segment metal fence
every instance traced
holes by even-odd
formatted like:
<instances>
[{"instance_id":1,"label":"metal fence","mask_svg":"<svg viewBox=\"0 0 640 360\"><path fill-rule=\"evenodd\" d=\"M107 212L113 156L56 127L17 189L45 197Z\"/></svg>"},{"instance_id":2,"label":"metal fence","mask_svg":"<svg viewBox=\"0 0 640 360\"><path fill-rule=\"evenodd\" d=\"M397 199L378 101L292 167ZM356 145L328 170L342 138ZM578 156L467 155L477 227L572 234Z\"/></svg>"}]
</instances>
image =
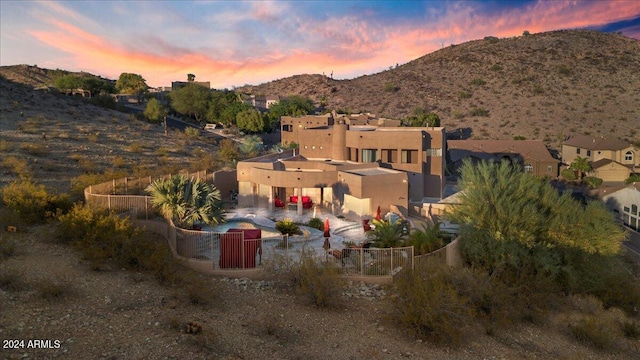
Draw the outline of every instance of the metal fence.
<instances>
[{"instance_id":1,"label":"metal fence","mask_svg":"<svg viewBox=\"0 0 640 360\"><path fill-rule=\"evenodd\" d=\"M157 215L152 205L151 197L142 195L146 187L156 179L149 177L135 179L131 178L117 179L100 184L90 186L84 190L86 203L91 207L113 211L130 216L136 225L159 234L166 238L174 256L187 261L187 265L197 270L221 274L228 270L249 270L263 267L268 261L282 259L289 261L298 261L301 255L300 246L295 245L298 250L290 250L288 236L254 239L245 239L244 233L224 233L190 230L175 227L171 221L150 221ZM374 277L392 277L400 271L413 268L413 246L400 248L352 248L339 250L339 257L333 252L317 254L327 260L332 261L340 268L345 276ZM184 175L195 177L215 184L216 173L201 171ZM170 178L170 174L160 178Z\"/></svg>"}]
</instances>

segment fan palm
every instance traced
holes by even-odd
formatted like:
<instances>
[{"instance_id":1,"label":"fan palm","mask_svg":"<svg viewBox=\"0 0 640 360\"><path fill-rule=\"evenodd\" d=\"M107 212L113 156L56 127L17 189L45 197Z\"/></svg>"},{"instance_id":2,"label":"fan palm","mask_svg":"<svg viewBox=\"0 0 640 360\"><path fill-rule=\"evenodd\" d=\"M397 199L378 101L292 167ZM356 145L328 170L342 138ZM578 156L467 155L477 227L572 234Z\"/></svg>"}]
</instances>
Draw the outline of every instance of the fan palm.
<instances>
[{"instance_id":1,"label":"fan palm","mask_svg":"<svg viewBox=\"0 0 640 360\"><path fill-rule=\"evenodd\" d=\"M196 222L207 224L218 224L224 221L224 212L222 208L222 204L220 192L216 187L205 182L199 179L191 178L179 174L167 179L158 179L149 185L146 190L152 196L152 204L160 209L160 212L166 217L171 219L178 226L188 228L192 228Z\"/></svg>"}]
</instances>

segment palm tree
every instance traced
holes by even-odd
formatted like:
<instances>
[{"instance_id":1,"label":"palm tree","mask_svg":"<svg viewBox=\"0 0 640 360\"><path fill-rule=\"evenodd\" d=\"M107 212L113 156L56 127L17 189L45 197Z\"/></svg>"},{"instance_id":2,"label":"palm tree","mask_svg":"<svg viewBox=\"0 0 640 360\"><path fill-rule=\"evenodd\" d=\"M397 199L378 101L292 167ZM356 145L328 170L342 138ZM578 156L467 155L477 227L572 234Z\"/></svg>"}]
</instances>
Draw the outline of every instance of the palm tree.
<instances>
[{"instance_id":1,"label":"palm tree","mask_svg":"<svg viewBox=\"0 0 640 360\"><path fill-rule=\"evenodd\" d=\"M425 224L422 229L414 229L408 237L406 245L409 246L414 246L416 255L426 254L436 250L444 246L444 241L441 235L439 221L433 225Z\"/></svg>"},{"instance_id":2,"label":"palm tree","mask_svg":"<svg viewBox=\"0 0 640 360\"><path fill-rule=\"evenodd\" d=\"M214 224L218 224L225 221L220 192L216 187L196 178L187 178L179 173L168 179L158 179L149 185L146 190L152 196L152 204L160 209L160 212L166 217L171 219L177 226L187 228L193 228L195 223Z\"/></svg>"},{"instance_id":3,"label":"palm tree","mask_svg":"<svg viewBox=\"0 0 640 360\"><path fill-rule=\"evenodd\" d=\"M581 179L583 178L585 173L591 170L591 167L589 163L589 159L588 158L584 158L577 156L572 162L569 168L572 170L578 171L579 175L580 180Z\"/></svg>"},{"instance_id":4,"label":"palm tree","mask_svg":"<svg viewBox=\"0 0 640 360\"><path fill-rule=\"evenodd\" d=\"M398 247L402 242L401 234L402 230L400 224L402 223L399 219L393 223L385 221L379 221L374 219L373 224L375 225L375 229L367 233L367 235L373 242L375 246L381 248Z\"/></svg>"}]
</instances>

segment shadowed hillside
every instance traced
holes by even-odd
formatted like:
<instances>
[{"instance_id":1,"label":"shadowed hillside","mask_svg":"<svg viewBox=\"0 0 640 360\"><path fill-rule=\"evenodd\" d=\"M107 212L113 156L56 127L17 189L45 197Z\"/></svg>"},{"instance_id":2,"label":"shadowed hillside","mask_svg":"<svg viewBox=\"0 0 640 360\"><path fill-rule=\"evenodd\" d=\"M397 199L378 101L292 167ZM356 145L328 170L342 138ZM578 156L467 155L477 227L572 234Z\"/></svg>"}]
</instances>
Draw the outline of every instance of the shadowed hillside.
<instances>
[{"instance_id":1,"label":"shadowed hillside","mask_svg":"<svg viewBox=\"0 0 640 360\"><path fill-rule=\"evenodd\" d=\"M354 112L368 111L384 117L401 118L411 114L418 107L438 113L444 126L451 129L471 128L473 139L511 139L515 136L544 140L550 146L557 147L565 136L580 134L611 136L632 140L640 138L640 69L640 41L615 34L578 30L572 31L557 31L503 39L491 37L448 47L387 71L350 80L333 80L320 75L299 75L256 86L241 87L235 90L249 93L286 96L296 94L307 96L319 103L324 97L328 108ZM450 135L455 136L459 132L451 130Z\"/></svg>"}]
</instances>

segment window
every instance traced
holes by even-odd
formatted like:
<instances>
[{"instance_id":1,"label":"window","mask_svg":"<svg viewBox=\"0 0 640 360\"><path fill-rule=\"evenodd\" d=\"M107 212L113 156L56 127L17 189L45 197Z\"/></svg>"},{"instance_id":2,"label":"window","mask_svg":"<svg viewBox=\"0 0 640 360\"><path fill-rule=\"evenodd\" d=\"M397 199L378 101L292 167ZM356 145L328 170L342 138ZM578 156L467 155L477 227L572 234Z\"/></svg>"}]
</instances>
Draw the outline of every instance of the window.
<instances>
[{"instance_id":1,"label":"window","mask_svg":"<svg viewBox=\"0 0 640 360\"><path fill-rule=\"evenodd\" d=\"M586 155L589 156L591 156L591 150L587 150L587 151Z\"/></svg>"},{"instance_id":2,"label":"window","mask_svg":"<svg viewBox=\"0 0 640 360\"><path fill-rule=\"evenodd\" d=\"M634 215L638 215L638 209L637 205L633 204L631 207L631 214Z\"/></svg>"},{"instance_id":3,"label":"window","mask_svg":"<svg viewBox=\"0 0 640 360\"><path fill-rule=\"evenodd\" d=\"M362 152L362 162L364 163L375 162L377 159L377 150L375 149L363 149Z\"/></svg>"},{"instance_id":4,"label":"window","mask_svg":"<svg viewBox=\"0 0 640 360\"><path fill-rule=\"evenodd\" d=\"M552 173L553 169L553 167L551 166L547 166L547 171L548 173Z\"/></svg>"},{"instance_id":5,"label":"window","mask_svg":"<svg viewBox=\"0 0 640 360\"><path fill-rule=\"evenodd\" d=\"M576 149L576 154L581 154L581 149L579 148Z\"/></svg>"},{"instance_id":6,"label":"window","mask_svg":"<svg viewBox=\"0 0 640 360\"><path fill-rule=\"evenodd\" d=\"M434 148L430 149L427 149L427 156L442 156L442 149L440 148Z\"/></svg>"},{"instance_id":7,"label":"window","mask_svg":"<svg viewBox=\"0 0 640 360\"><path fill-rule=\"evenodd\" d=\"M624 205L623 209L625 213L629 213L630 210L629 207L625 206Z\"/></svg>"},{"instance_id":8,"label":"window","mask_svg":"<svg viewBox=\"0 0 640 360\"><path fill-rule=\"evenodd\" d=\"M381 154L382 155L381 159L383 162L390 163L397 163L397 150L393 149L382 149Z\"/></svg>"},{"instance_id":9,"label":"window","mask_svg":"<svg viewBox=\"0 0 640 360\"><path fill-rule=\"evenodd\" d=\"M524 165L524 169L525 173L531 173L533 171L533 167L532 165L527 163L527 164Z\"/></svg>"},{"instance_id":10,"label":"window","mask_svg":"<svg viewBox=\"0 0 640 360\"><path fill-rule=\"evenodd\" d=\"M289 124L286 124L282 125L282 131L287 132L292 132L293 130L293 126Z\"/></svg>"},{"instance_id":11,"label":"window","mask_svg":"<svg viewBox=\"0 0 640 360\"><path fill-rule=\"evenodd\" d=\"M402 150L401 157L401 163L417 163L417 150Z\"/></svg>"},{"instance_id":12,"label":"window","mask_svg":"<svg viewBox=\"0 0 640 360\"><path fill-rule=\"evenodd\" d=\"M629 151L625 153L625 161L633 161L633 153L630 151Z\"/></svg>"}]
</instances>

